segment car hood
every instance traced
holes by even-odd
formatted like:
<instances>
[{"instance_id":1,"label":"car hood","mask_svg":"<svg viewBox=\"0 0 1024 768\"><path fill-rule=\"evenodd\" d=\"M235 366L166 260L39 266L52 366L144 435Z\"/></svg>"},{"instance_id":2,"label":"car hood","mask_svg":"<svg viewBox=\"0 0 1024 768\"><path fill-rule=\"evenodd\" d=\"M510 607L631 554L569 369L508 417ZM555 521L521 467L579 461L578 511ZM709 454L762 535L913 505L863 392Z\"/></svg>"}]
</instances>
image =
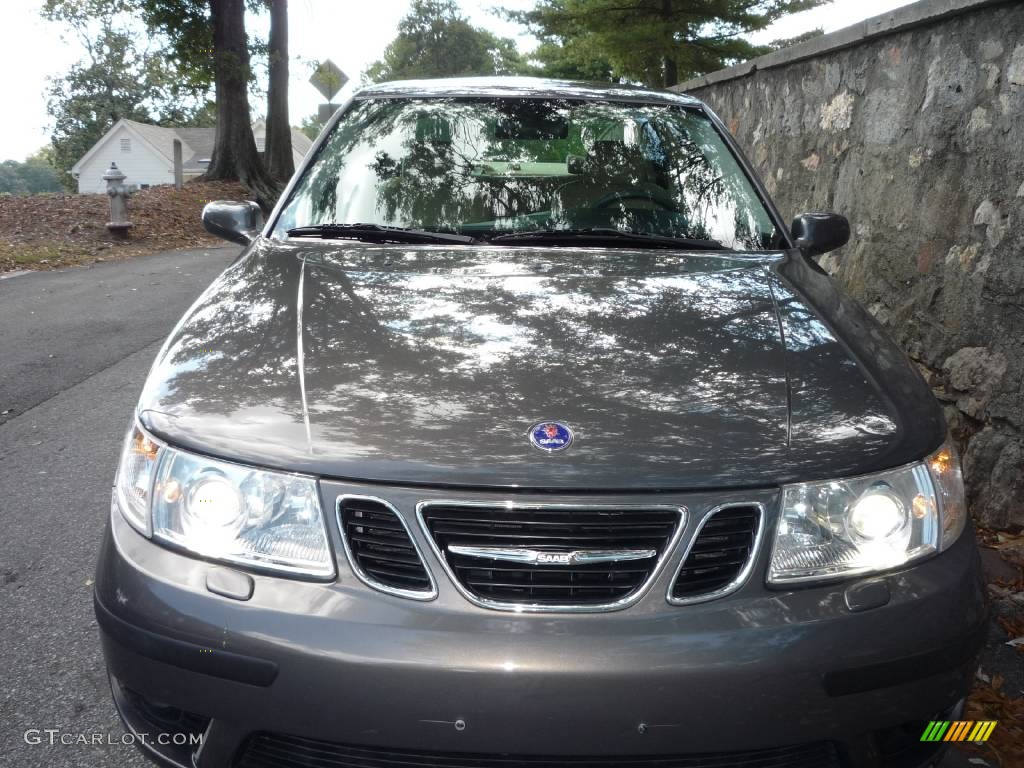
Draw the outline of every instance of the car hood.
<instances>
[{"instance_id":1,"label":"car hood","mask_svg":"<svg viewBox=\"0 0 1024 768\"><path fill-rule=\"evenodd\" d=\"M851 474L917 459L942 438L941 416L922 381L867 315L837 294L829 281L793 254L674 253L656 250L375 246L348 242L262 242L224 272L187 313L156 360L140 402L140 417L158 435L193 450L260 465L327 476L389 483L586 490L667 489L776 485L790 480ZM547 419L563 422L576 434L571 448L557 453L540 452L527 439L532 426ZM908 412L918 430L905 427Z\"/></svg>"}]
</instances>

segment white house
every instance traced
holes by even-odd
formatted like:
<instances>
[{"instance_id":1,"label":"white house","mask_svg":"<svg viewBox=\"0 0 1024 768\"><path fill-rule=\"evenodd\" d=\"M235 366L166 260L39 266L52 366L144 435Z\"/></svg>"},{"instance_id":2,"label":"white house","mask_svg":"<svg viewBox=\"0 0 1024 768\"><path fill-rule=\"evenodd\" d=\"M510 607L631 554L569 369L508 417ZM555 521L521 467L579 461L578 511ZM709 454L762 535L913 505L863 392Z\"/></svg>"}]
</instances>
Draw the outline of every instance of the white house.
<instances>
[{"instance_id":1,"label":"white house","mask_svg":"<svg viewBox=\"0 0 1024 768\"><path fill-rule=\"evenodd\" d=\"M100 193L105 191L106 185L102 177L113 161L125 175L125 184L135 184L141 188L174 183L174 143L176 139L182 143L183 174L185 182L205 172L214 146L215 128L170 128L122 119L100 138L72 168L71 173L78 180L78 193ZM292 128L292 146L296 167L311 146L311 140L300 131ZM252 125L258 151L263 152L265 140L265 122L259 119Z\"/></svg>"}]
</instances>

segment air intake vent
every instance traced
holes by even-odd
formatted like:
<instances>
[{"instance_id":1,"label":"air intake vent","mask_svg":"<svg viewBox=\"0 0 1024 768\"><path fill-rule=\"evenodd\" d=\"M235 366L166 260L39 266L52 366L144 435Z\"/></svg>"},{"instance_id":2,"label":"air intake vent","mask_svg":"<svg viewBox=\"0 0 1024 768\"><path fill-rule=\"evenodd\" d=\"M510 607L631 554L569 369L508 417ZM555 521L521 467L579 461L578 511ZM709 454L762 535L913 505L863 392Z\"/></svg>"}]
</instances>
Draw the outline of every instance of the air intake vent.
<instances>
[{"instance_id":1,"label":"air intake vent","mask_svg":"<svg viewBox=\"0 0 1024 768\"><path fill-rule=\"evenodd\" d=\"M698 531L676 577L671 592L671 601L684 603L717 597L740 585L756 546L762 522L762 514L760 506L751 504L723 507L707 517Z\"/></svg>"},{"instance_id":2,"label":"air intake vent","mask_svg":"<svg viewBox=\"0 0 1024 768\"><path fill-rule=\"evenodd\" d=\"M681 525L681 509L669 507L639 508L484 505L428 503L421 505L421 518L440 556L465 595L479 604L494 608L552 610L579 608L597 610L621 607L638 598L654 576Z\"/></svg>"},{"instance_id":3,"label":"air intake vent","mask_svg":"<svg viewBox=\"0 0 1024 768\"><path fill-rule=\"evenodd\" d=\"M338 499L338 512L339 524L349 561L358 576L367 584L385 592L418 599L428 599L436 595L434 583L402 518L391 506L381 500L363 497L345 496Z\"/></svg>"},{"instance_id":4,"label":"air intake vent","mask_svg":"<svg viewBox=\"0 0 1024 768\"><path fill-rule=\"evenodd\" d=\"M725 752L672 755L659 754L647 755L558 756L468 753L464 752L418 751L369 746L354 746L294 736L261 733L249 739L235 763L235 768L729 768L839 768L840 762L834 745L830 741L738 752Z\"/></svg>"}]
</instances>

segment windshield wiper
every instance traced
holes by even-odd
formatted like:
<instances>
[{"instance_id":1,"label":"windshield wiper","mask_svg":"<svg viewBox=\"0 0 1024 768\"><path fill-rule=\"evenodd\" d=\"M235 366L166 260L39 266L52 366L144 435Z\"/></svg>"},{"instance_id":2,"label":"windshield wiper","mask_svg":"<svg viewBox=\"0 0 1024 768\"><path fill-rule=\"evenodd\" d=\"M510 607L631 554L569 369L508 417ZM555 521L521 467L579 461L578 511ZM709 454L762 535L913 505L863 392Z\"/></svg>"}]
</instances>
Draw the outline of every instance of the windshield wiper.
<instances>
[{"instance_id":1,"label":"windshield wiper","mask_svg":"<svg viewBox=\"0 0 1024 768\"><path fill-rule=\"evenodd\" d=\"M287 230L288 237L318 237L324 239L350 239L376 243L433 244L468 244L476 241L473 237L451 233L445 233L385 226L374 224L354 223L356 224L326 224L298 227Z\"/></svg>"},{"instance_id":2,"label":"windshield wiper","mask_svg":"<svg viewBox=\"0 0 1024 768\"><path fill-rule=\"evenodd\" d=\"M732 251L717 240L666 236L609 228L588 228L586 229L548 229L523 231L499 235L489 238L488 243L509 245L535 243L549 245L590 245L601 246L625 241L638 247L713 250Z\"/></svg>"}]
</instances>

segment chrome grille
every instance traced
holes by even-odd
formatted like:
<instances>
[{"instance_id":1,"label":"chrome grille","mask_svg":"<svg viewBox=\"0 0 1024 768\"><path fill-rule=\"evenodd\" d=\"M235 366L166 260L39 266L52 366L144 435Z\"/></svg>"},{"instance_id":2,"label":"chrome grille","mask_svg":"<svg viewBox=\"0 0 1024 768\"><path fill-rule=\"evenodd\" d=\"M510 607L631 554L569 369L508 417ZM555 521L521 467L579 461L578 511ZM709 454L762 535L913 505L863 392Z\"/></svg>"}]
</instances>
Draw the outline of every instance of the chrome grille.
<instances>
[{"instance_id":1,"label":"chrome grille","mask_svg":"<svg viewBox=\"0 0 1024 768\"><path fill-rule=\"evenodd\" d=\"M431 502L419 505L420 520L437 553L461 591L477 603L495 608L551 610L568 609L598 610L624 607L637 599L656 575L666 552L671 549L681 529L683 511L677 507L576 507L553 505L501 505Z\"/></svg>"},{"instance_id":2,"label":"chrome grille","mask_svg":"<svg viewBox=\"0 0 1024 768\"><path fill-rule=\"evenodd\" d=\"M682 562L670 591L670 601L680 603L695 602L720 596L740 586L749 569L760 537L763 515L761 507L756 504L736 504L712 510L703 520Z\"/></svg>"},{"instance_id":3,"label":"chrome grille","mask_svg":"<svg viewBox=\"0 0 1024 768\"><path fill-rule=\"evenodd\" d=\"M394 594L419 599L429 599L436 595L435 585L416 545L400 514L383 500L359 496L341 496L337 503L339 525L349 561L358 577L372 587Z\"/></svg>"}]
</instances>

